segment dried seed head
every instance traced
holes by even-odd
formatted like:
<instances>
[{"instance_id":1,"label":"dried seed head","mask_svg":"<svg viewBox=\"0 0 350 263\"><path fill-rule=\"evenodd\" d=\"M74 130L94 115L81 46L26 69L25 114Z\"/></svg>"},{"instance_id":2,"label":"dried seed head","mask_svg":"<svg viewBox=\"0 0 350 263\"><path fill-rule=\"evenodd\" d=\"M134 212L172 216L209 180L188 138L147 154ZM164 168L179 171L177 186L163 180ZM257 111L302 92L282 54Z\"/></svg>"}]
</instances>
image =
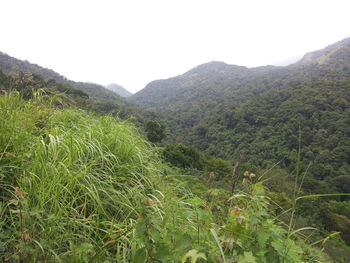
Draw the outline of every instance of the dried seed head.
<instances>
[{"instance_id":1,"label":"dried seed head","mask_svg":"<svg viewBox=\"0 0 350 263\"><path fill-rule=\"evenodd\" d=\"M150 199L146 199L145 202L147 206L155 205L159 202L155 201L154 201Z\"/></svg>"},{"instance_id":2,"label":"dried seed head","mask_svg":"<svg viewBox=\"0 0 350 263\"><path fill-rule=\"evenodd\" d=\"M251 182L248 178L244 178L242 184L247 185L251 184Z\"/></svg>"},{"instance_id":3,"label":"dried seed head","mask_svg":"<svg viewBox=\"0 0 350 263\"><path fill-rule=\"evenodd\" d=\"M241 214L241 209L239 207L235 206L231 211L232 214L236 216L240 216Z\"/></svg>"},{"instance_id":4,"label":"dried seed head","mask_svg":"<svg viewBox=\"0 0 350 263\"><path fill-rule=\"evenodd\" d=\"M209 179L215 179L216 177L216 176L215 172L210 172L209 177Z\"/></svg>"},{"instance_id":5,"label":"dried seed head","mask_svg":"<svg viewBox=\"0 0 350 263\"><path fill-rule=\"evenodd\" d=\"M231 211L232 215L234 215L240 225L245 219L245 218L242 214L241 209L239 207L235 206Z\"/></svg>"},{"instance_id":6,"label":"dried seed head","mask_svg":"<svg viewBox=\"0 0 350 263\"><path fill-rule=\"evenodd\" d=\"M24 199L24 194L22 190L20 189L22 188L16 187L15 188L15 195L17 198L21 200Z\"/></svg>"},{"instance_id":7,"label":"dried seed head","mask_svg":"<svg viewBox=\"0 0 350 263\"><path fill-rule=\"evenodd\" d=\"M257 176L253 173L250 173L249 177L252 178L252 177L256 177Z\"/></svg>"}]
</instances>

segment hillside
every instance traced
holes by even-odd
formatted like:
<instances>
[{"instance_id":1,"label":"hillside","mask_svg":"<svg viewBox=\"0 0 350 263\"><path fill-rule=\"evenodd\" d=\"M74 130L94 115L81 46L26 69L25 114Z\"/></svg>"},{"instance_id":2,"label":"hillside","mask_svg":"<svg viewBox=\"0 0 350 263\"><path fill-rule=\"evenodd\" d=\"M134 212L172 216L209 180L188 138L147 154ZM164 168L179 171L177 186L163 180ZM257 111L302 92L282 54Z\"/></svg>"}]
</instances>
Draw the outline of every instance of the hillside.
<instances>
[{"instance_id":1,"label":"hillside","mask_svg":"<svg viewBox=\"0 0 350 263\"><path fill-rule=\"evenodd\" d=\"M303 156L308 155L305 159L313 162L316 166L321 164L318 160L323 159L321 167L311 169L311 173L320 178L345 174L349 173L350 148L348 127L350 119L349 115L350 53L350 40L346 39L319 51L309 53L297 63L286 67L275 67L271 66L254 68L248 68L225 64L221 62L213 62L199 66L178 77L151 82L142 90L128 99L140 105L162 112L172 135L170 142L181 142L195 146L210 154L229 159L237 158L243 149L247 152L247 158L253 163L266 167L281 161L281 166L292 168L294 163L288 154L298 148L298 133L301 132L301 145L303 149ZM334 135L338 140L324 144L324 139L331 140ZM320 157L328 152L328 158Z\"/></svg>"},{"instance_id":2,"label":"hillside","mask_svg":"<svg viewBox=\"0 0 350 263\"><path fill-rule=\"evenodd\" d=\"M115 93L98 84L82 82L78 82L72 81L50 69L44 68L36 64L33 64L27 61L20 60L10 56L4 53L0 52L0 69L5 73L17 73L21 71L27 71L33 73L38 74L43 77L46 81L53 80L59 83L66 83L76 88L81 90L86 93L92 98L108 100L125 103L121 97Z\"/></svg>"},{"instance_id":3,"label":"hillside","mask_svg":"<svg viewBox=\"0 0 350 263\"><path fill-rule=\"evenodd\" d=\"M106 88L114 92L122 97L128 97L132 95L132 93L131 93L123 87L117 84L113 83L108 85L107 84Z\"/></svg>"},{"instance_id":4,"label":"hillside","mask_svg":"<svg viewBox=\"0 0 350 263\"><path fill-rule=\"evenodd\" d=\"M124 119L133 116L140 125L142 127L149 117L153 118L156 114L147 110L141 109L128 101L124 98L116 93L98 84L82 82L77 82L69 80L52 70L44 68L38 65L14 58L4 53L0 52L0 76L2 72L8 74L14 78L4 87L7 89L14 88L13 82L18 82L19 75L25 72L24 75L28 75L27 78L37 79L36 84L31 81L27 81L24 86L29 89L51 86L51 87L60 86L59 91L71 93L75 90L79 90L89 96L88 100L84 99L85 108L99 113L116 115Z\"/></svg>"},{"instance_id":5,"label":"hillside","mask_svg":"<svg viewBox=\"0 0 350 263\"><path fill-rule=\"evenodd\" d=\"M54 99L37 94L30 99L23 99L20 92L9 91L0 95L0 150L0 203L0 241L4 248L0 250L0 261L20 262L24 259L29 262L151 262L205 262L212 263L224 261L255 262L332 262L318 247L310 244L303 236L292 231L275 218L273 206L266 195L265 186L249 177L242 183L234 196L222 189L214 189L195 178L181 175L161 161L155 148L142 138L131 124L109 116L95 116L81 110L56 108ZM189 186L202 189L199 196L191 193ZM324 243L330 238L323 237ZM1 79L0 86L4 85Z\"/></svg>"},{"instance_id":6,"label":"hillside","mask_svg":"<svg viewBox=\"0 0 350 263\"><path fill-rule=\"evenodd\" d=\"M334 78L341 76L347 76L349 72L350 48L350 37L329 46L324 49L308 53L298 62L289 66L283 67L270 66L251 68L233 65L229 65L222 62L210 62L206 64L200 65L179 76L163 80L157 80L150 83L143 89L130 97L129 100L147 107L170 111L175 110L195 100L202 100L205 96L209 100L211 95L207 92L213 92L215 97L221 98L231 96L231 99L239 101L248 98L272 88L276 89L291 86L295 82L300 82L307 78L320 78L324 74Z\"/></svg>"},{"instance_id":7,"label":"hillside","mask_svg":"<svg viewBox=\"0 0 350 263\"><path fill-rule=\"evenodd\" d=\"M308 55L314 59L288 67L264 67L252 69L213 62L196 67L183 75L169 80L157 81L151 85L155 96L162 93L163 81L174 93L166 99L168 104L148 106L161 112L162 118L152 111L144 111L129 104L119 105L108 99L91 99L82 91L70 86L67 82L59 83L28 72L4 74L0 71L0 171L0 242L5 248L0 253L0 261L21 262L25 257L27 261L96 262L185 262L189 260L196 262L345 262L350 255L350 209L348 197L340 195L349 192L349 89L348 68L344 59L347 47L342 45L335 51L328 51L320 56L327 56L326 63L319 63L319 56ZM183 142L204 150L207 154L187 145L157 143L157 147L152 147L131 123L135 122L134 117L122 122L117 116L127 118L131 114L136 115L139 122L144 124L149 118L164 121L168 126L168 141ZM244 156L237 170L230 161L239 155ZM178 109L179 99L176 94L181 94L180 98L188 101ZM106 117L85 111L92 108ZM229 162L209 155L225 157ZM336 194L327 198L319 194Z\"/></svg>"}]
</instances>

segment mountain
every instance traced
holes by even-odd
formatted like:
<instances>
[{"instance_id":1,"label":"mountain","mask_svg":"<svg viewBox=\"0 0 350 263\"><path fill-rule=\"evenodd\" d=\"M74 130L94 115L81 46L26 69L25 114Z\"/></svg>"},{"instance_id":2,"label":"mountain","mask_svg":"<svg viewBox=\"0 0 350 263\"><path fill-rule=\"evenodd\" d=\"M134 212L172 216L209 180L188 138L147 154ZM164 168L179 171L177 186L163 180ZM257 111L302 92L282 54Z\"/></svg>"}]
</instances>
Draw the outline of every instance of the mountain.
<instances>
[{"instance_id":1,"label":"mountain","mask_svg":"<svg viewBox=\"0 0 350 263\"><path fill-rule=\"evenodd\" d=\"M59 83L65 83L69 84L75 88L82 90L86 93L92 98L102 99L120 102L125 100L115 93L98 84L82 82L77 82L69 80L65 77L54 71L40 66L36 64L33 64L27 61L20 60L10 56L0 51L0 69L5 73L17 73L21 71L26 71L37 74L41 75L45 80L53 80Z\"/></svg>"},{"instance_id":2,"label":"mountain","mask_svg":"<svg viewBox=\"0 0 350 263\"><path fill-rule=\"evenodd\" d=\"M210 154L230 160L237 159L243 151L250 164L268 168L275 165L291 171L295 168L295 151L301 146L301 156L303 161L310 164L308 174L317 179L332 182L333 186L338 184L331 180L343 180L341 176L348 175L347 179L350 184L350 112L350 39L346 39L320 50L309 53L296 63L285 67L272 66L249 68L217 62L212 62L201 65L179 76L149 83L144 89L129 97L130 101L162 113L172 136L168 136L168 142L180 142L194 146ZM345 192L344 188L339 184L339 191Z\"/></svg>"},{"instance_id":3,"label":"mountain","mask_svg":"<svg viewBox=\"0 0 350 263\"><path fill-rule=\"evenodd\" d=\"M143 89L130 97L129 100L145 107L169 111L174 107L179 109L180 108L191 106L191 102L214 96L221 99L230 95L234 101L252 97L271 88L277 89L289 86L295 82L300 82L306 77L320 77L323 73L330 74L344 72L348 73L348 64L350 60L350 37L329 46L324 49L309 53L296 63L285 67L277 66L270 66L251 68L227 64L215 61L200 65L179 76L163 80L157 80L150 83ZM285 80L291 82L286 84Z\"/></svg>"},{"instance_id":4,"label":"mountain","mask_svg":"<svg viewBox=\"0 0 350 263\"><path fill-rule=\"evenodd\" d=\"M343 40L330 45L323 49L308 53L298 62L297 61L297 65L306 64L314 64L312 65L318 64L322 65L323 64L332 64L335 66L336 64L340 65L347 64L347 63L350 59L350 38L347 38Z\"/></svg>"},{"instance_id":5,"label":"mountain","mask_svg":"<svg viewBox=\"0 0 350 263\"><path fill-rule=\"evenodd\" d=\"M127 90L123 87L117 84L113 83L108 85L107 84L106 88L114 92L122 97L128 97L132 95L132 93Z\"/></svg>"}]
</instances>

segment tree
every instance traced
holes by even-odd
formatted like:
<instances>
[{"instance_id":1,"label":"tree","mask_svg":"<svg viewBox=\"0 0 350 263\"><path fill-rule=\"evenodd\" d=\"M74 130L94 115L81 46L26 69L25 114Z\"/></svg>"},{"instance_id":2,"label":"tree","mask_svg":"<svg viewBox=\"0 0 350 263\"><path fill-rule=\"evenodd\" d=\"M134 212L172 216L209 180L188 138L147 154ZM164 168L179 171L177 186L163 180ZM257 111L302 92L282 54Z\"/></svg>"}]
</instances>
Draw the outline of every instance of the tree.
<instances>
[{"instance_id":1,"label":"tree","mask_svg":"<svg viewBox=\"0 0 350 263\"><path fill-rule=\"evenodd\" d=\"M154 143L161 142L166 136L165 130L165 126L157 122L158 121L150 120L152 121L148 121L146 125L146 132L148 140Z\"/></svg>"},{"instance_id":2,"label":"tree","mask_svg":"<svg viewBox=\"0 0 350 263\"><path fill-rule=\"evenodd\" d=\"M166 145L163 151L163 159L172 165L182 168L195 168L201 170L203 169L203 159L199 151L192 147L180 144L170 144Z\"/></svg>"}]
</instances>

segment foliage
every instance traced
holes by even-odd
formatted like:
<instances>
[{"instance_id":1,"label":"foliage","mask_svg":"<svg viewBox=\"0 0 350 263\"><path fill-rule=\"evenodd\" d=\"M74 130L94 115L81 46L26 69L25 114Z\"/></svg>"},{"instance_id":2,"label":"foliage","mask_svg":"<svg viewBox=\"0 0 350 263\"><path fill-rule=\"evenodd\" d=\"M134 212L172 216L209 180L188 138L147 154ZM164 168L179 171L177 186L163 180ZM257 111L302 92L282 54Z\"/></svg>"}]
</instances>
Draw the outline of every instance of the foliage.
<instances>
[{"instance_id":1,"label":"foliage","mask_svg":"<svg viewBox=\"0 0 350 263\"><path fill-rule=\"evenodd\" d=\"M343 194L350 193L349 185L350 163L350 92L350 37L324 49L309 53L298 63L285 67L275 67L271 66L254 68L241 67L220 62L212 62L201 65L179 76L149 83L146 88L130 97L130 101L159 112L170 133L165 143L179 143L197 148L208 155L234 162L244 153L244 162L238 170L241 175L245 170L254 171L267 171L262 180L277 194L272 197L286 207L293 197L295 167L300 163L300 173L303 177L300 191L304 194ZM344 195L318 198L313 200L301 200L296 212L300 218L298 224L303 221L311 225L319 227L323 231L342 231L341 237L349 244L349 215L322 209L329 207L329 201L348 201L350 196ZM230 182L222 178L217 181L211 181L211 186L226 189ZM205 183L208 179L208 174L196 174ZM299 163L297 150L300 145L300 154ZM284 221L290 215L283 215Z\"/></svg>"},{"instance_id":2,"label":"foliage","mask_svg":"<svg viewBox=\"0 0 350 263\"><path fill-rule=\"evenodd\" d=\"M0 72L0 261L21 262L24 258L31 262L242 262L328 262L319 249L324 249L334 262L346 262L350 255L350 226L349 197L341 194L349 192L350 153L349 132L350 38L319 51L308 54L297 64L286 67L263 67L251 69L214 62L202 65L178 77L152 82L142 91L129 98L150 110L138 108L97 84L72 82L54 72L0 53L0 66L9 76ZM146 128L150 141L161 141L165 128L159 123L166 123L169 134L167 142L183 143L166 145L162 150L162 157L173 169L162 162L155 151L138 133L130 122ZM240 155L245 157L238 171L237 191L232 195L230 191L232 167L228 161L237 160ZM246 170L253 172L262 182L256 183L252 177L244 176ZM98 116L80 109L85 109L110 116ZM265 186L269 186L270 192L266 193ZM296 197L307 194L308 198ZM336 196L323 195L332 193Z\"/></svg>"},{"instance_id":3,"label":"foliage","mask_svg":"<svg viewBox=\"0 0 350 263\"><path fill-rule=\"evenodd\" d=\"M114 83L107 85L106 88L116 93L122 97L128 97L132 95L132 93L131 93L123 87Z\"/></svg>"},{"instance_id":4,"label":"foliage","mask_svg":"<svg viewBox=\"0 0 350 263\"><path fill-rule=\"evenodd\" d=\"M164 126L156 121L152 120L151 120L147 122L145 129L147 137L152 143L160 142L166 137L165 126Z\"/></svg>"},{"instance_id":5,"label":"foliage","mask_svg":"<svg viewBox=\"0 0 350 263\"><path fill-rule=\"evenodd\" d=\"M38 65L34 64L14 58L4 53L0 52L0 68L4 73L11 74L18 74L21 72L30 73L37 76L41 76L42 80L48 81L66 84L70 85L76 89L80 89L91 97L102 99L112 100L115 102L126 103L120 96L113 92L107 89L100 85L91 83L77 82L71 81L59 74L50 69L44 68Z\"/></svg>"},{"instance_id":6,"label":"foliage","mask_svg":"<svg viewBox=\"0 0 350 263\"><path fill-rule=\"evenodd\" d=\"M24 100L18 93L13 91L0 96L0 114L5 117L0 119L0 165L0 197L0 241L3 248L0 252L1 261L20 262L24 260L31 262L151 262L229 262L233 260L241 262L328 262L318 250L305 244L300 235L288 235L288 231L269 211L269 202L262 184L250 182L245 188L230 198L225 192L208 189L208 199L197 197L184 187L182 177L175 170L171 170L159 160L155 150L141 137L133 126L110 116L97 117L80 110L66 109L56 109L54 101L34 93L31 100ZM226 200L225 205L217 200Z\"/></svg>"},{"instance_id":7,"label":"foliage","mask_svg":"<svg viewBox=\"0 0 350 263\"><path fill-rule=\"evenodd\" d=\"M212 62L198 66L182 75L170 79L151 82L146 88L130 97L130 100L148 108L157 110L162 113L171 134L168 138L167 143L174 142L194 146L210 155L230 160L235 159L244 151L248 162L262 168L272 167L277 163L279 167L292 171L296 162L293 151L299 146L298 134L301 133L302 158L305 164L304 169L308 168L308 174L319 180L349 174L350 170L349 112L350 104L349 90L350 86L350 70L348 66L350 57L350 39L348 38L325 49L309 54L297 64L286 67L262 67L249 69L219 62Z\"/></svg>"},{"instance_id":8,"label":"foliage","mask_svg":"<svg viewBox=\"0 0 350 263\"><path fill-rule=\"evenodd\" d=\"M205 168L208 172L214 172L217 180L226 177L230 177L232 172L232 166L226 161L222 159L213 157L206 161Z\"/></svg>"},{"instance_id":9,"label":"foliage","mask_svg":"<svg viewBox=\"0 0 350 263\"><path fill-rule=\"evenodd\" d=\"M203 164L204 162L203 158L197 150L192 147L187 146L180 144L167 144L163 150L163 154L164 160L174 166L176 166L182 168L195 168L200 170L203 168Z\"/></svg>"}]
</instances>

